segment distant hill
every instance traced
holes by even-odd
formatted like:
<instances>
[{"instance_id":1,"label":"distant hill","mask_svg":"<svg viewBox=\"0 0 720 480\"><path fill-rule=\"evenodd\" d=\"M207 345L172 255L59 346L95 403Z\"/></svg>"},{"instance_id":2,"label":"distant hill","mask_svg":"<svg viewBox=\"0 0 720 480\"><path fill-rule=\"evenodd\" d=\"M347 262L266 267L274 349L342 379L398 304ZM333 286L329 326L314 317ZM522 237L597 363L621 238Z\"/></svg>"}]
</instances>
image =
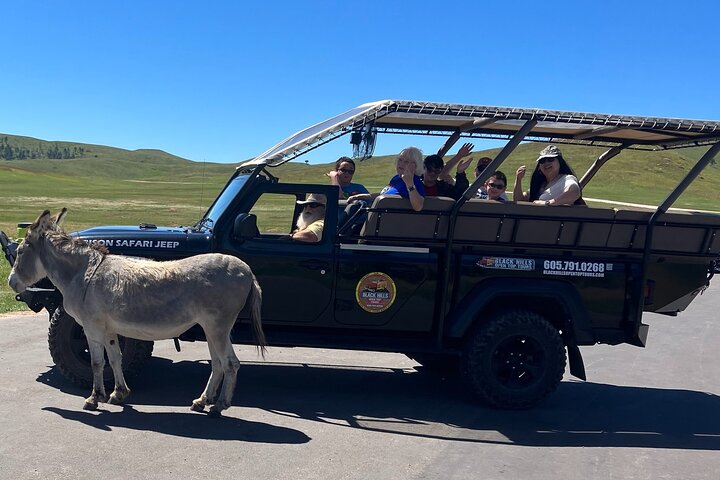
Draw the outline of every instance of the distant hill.
<instances>
[{"instance_id":1,"label":"distant hill","mask_svg":"<svg viewBox=\"0 0 720 480\"><path fill-rule=\"evenodd\" d=\"M235 167L227 164L205 163L194 162L168 153L161 150L143 149L132 151L114 147L70 142L51 142L28 137L0 134L0 165L37 172L76 176L106 177L120 179L167 179L168 173L177 178L193 178L201 169L205 169L205 174L226 174Z\"/></svg>"},{"instance_id":2,"label":"distant hill","mask_svg":"<svg viewBox=\"0 0 720 480\"><path fill-rule=\"evenodd\" d=\"M54 185L57 195L67 195L110 196L145 195L134 191L128 193L117 185L117 181L134 182L185 182L202 187L204 202L209 202L225 182L238 164L200 163L181 158L159 150L144 149L132 151L105 146L70 142L49 142L29 137L0 134L0 151L25 152L10 159L0 158L0 189L2 185L3 170L15 173L3 175L34 190L39 180L29 174L45 176ZM683 175L705 151L707 147L692 148L657 152L625 151L610 161L588 185L584 192L585 196L620 201L654 204L660 203ZM720 210L720 169L717 162L707 168L676 205L689 208ZM395 172L393 163L396 153L389 155L380 155L359 163L354 181L365 184L371 191L379 191ZM300 161L288 163L271 171L285 181L304 183L327 183L325 175L331 164L307 165ZM522 163L533 169L541 144L521 144L501 167L509 180L508 191L511 191L516 169ZM560 145L564 155L579 177L605 149L600 147L588 147ZM484 155L495 156L499 149L473 153L475 159ZM91 177L93 188L80 179ZM58 153L69 158L49 158ZM462 139L451 152L457 151ZM468 170L471 181L473 167ZM529 175L523 185L528 187ZM0 197L7 193L0 190Z\"/></svg>"}]
</instances>

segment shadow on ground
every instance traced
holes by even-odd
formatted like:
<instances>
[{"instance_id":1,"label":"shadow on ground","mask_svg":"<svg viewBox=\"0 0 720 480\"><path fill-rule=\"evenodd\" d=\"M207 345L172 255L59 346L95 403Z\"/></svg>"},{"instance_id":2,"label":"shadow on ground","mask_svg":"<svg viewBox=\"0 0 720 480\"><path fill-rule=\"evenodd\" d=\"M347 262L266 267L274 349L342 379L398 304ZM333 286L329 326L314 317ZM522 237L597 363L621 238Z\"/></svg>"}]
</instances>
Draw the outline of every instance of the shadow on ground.
<instances>
[{"instance_id":1,"label":"shadow on ground","mask_svg":"<svg viewBox=\"0 0 720 480\"><path fill-rule=\"evenodd\" d=\"M229 417L211 418L201 414L167 412L169 413L144 413L136 410L127 404L120 413L101 410L93 412L69 410L52 407L46 407L42 409L61 416L66 419L76 421L101 430L110 431L114 428L119 427L136 430L146 430L169 435L189 438L215 440L228 440L280 444L297 444L306 443L310 440L308 436L297 430Z\"/></svg>"},{"instance_id":2,"label":"shadow on ground","mask_svg":"<svg viewBox=\"0 0 720 480\"><path fill-rule=\"evenodd\" d=\"M464 393L456 380L415 371L321 365L244 363L239 372L234 405L257 408L283 416L297 417L347 428L357 428L420 437L472 442L542 446L640 447L679 449L720 450L720 396L695 391L617 386L585 382L564 382L548 400L534 409L523 411L505 411L482 408ZM78 397L78 412L46 408L64 417L102 429L118 426L191 437L286 443L301 443L310 439L301 432L227 417L217 421L194 413L141 413L129 407L120 412L81 412L82 400L89 392L71 385L52 369L38 377L38 381ZM185 361L174 363L169 359L153 357L139 377L132 379L130 405L188 406L204 387L209 371L207 362Z\"/></svg>"}]
</instances>

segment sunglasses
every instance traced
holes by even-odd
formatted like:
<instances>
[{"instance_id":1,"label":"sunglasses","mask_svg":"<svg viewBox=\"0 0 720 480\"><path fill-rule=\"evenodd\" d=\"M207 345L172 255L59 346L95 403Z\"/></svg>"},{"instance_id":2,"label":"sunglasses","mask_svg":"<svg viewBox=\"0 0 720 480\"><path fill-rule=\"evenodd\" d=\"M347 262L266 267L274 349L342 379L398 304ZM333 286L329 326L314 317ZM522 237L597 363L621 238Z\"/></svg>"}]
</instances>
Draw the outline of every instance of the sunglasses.
<instances>
[{"instance_id":1,"label":"sunglasses","mask_svg":"<svg viewBox=\"0 0 720 480\"><path fill-rule=\"evenodd\" d=\"M426 171L430 173L439 173L442 171L443 167L426 167Z\"/></svg>"},{"instance_id":2,"label":"sunglasses","mask_svg":"<svg viewBox=\"0 0 720 480\"><path fill-rule=\"evenodd\" d=\"M355 170L351 170L340 168L338 171L345 174L353 175L355 172Z\"/></svg>"},{"instance_id":3,"label":"sunglasses","mask_svg":"<svg viewBox=\"0 0 720 480\"><path fill-rule=\"evenodd\" d=\"M552 162L556 160L556 157L545 157L538 160L538 162L541 166L542 165L546 163Z\"/></svg>"},{"instance_id":4,"label":"sunglasses","mask_svg":"<svg viewBox=\"0 0 720 480\"><path fill-rule=\"evenodd\" d=\"M494 183L489 183L487 184L490 188L491 187L498 189L504 189L506 185Z\"/></svg>"},{"instance_id":5,"label":"sunglasses","mask_svg":"<svg viewBox=\"0 0 720 480\"><path fill-rule=\"evenodd\" d=\"M321 203L315 202L311 202L306 204L305 203L305 207L316 208L322 206L324 207L325 205Z\"/></svg>"}]
</instances>

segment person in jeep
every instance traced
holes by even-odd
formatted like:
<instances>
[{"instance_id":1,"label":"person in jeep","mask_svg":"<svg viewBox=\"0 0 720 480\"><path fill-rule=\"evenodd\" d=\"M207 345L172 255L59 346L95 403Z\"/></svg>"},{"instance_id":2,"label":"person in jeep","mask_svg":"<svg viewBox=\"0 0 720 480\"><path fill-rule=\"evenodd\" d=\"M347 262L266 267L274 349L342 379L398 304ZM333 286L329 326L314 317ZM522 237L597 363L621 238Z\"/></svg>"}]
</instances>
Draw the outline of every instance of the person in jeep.
<instances>
[{"instance_id":1,"label":"person in jeep","mask_svg":"<svg viewBox=\"0 0 720 480\"><path fill-rule=\"evenodd\" d=\"M572 169L563 158L559 148L554 145L549 145L541 151L536 163L536 167L531 177L530 188L528 192L522 192L522 180L525 176L526 168L524 164L517 169L513 195L514 200L528 201L547 206L575 204L581 198L581 189L578 181Z\"/></svg>"},{"instance_id":2,"label":"person in jeep","mask_svg":"<svg viewBox=\"0 0 720 480\"><path fill-rule=\"evenodd\" d=\"M327 200L325 195L321 194L309 193L304 201L297 201L297 204L303 205L303 209L300 213L296 223L297 229L291 236L292 239L304 242L317 242L321 240L324 227L325 212Z\"/></svg>"},{"instance_id":3,"label":"person in jeep","mask_svg":"<svg viewBox=\"0 0 720 480\"><path fill-rule=\"evenodd\" d=\"M506 175L500 171L495 171L491 177L489 177L482 188L478 190L475 198L494 200L503 203L508 202L504 195L506 190L507 180Z\"/></svg>"},{"instance_id":4,"label":"person in jeep","mask_svg":"<svg viewBox=\"0 0 720 480\"><path fill-rule=\"evenodd\" d=\"M408 198L414 211L421 211L424 203L425 193L423 182L420 176L423 172L423 155L421 150L416 147L407 147L401 151L396 159L395 164L397 175L391 178L387 186L383 188L379 194L361 194L353 195L348 198L348 203L358 202L359 201L370 202L376 197L383 194L398 195L404 198Z\"/></svg>"},{"instance_id":5,"label":"person in jeep","mask_svg":"<svg viewBox=\"0 0 720 480\"><path fill-rule=\"evenodd\" d=\"M426 196L438 196L449 197L457 200L468 187L469 183L465 171L470 162L462 162L458 165L455 179L450 178L440 178L445 166L442 156L434 154L425 158L424 163L424 173L421 178L422 178L425 189Z\"/></svg>"},{"instance_id":6,"label":"person in jeep","mask_svg":"<svg viewBox=\"0 0 720 480\"><path fill-rule=\"evenodd\" d=\"M342 156L335 163L335 168L326 174L330 179L330 183L333 185L337 185L340 189L341 198L346 199L353 195L360 194L368 194L369 192L365 186L361 184L352 182L353 176L355 172L356 168L355 162L350 157Z\"/></svg>"}]
</instances>

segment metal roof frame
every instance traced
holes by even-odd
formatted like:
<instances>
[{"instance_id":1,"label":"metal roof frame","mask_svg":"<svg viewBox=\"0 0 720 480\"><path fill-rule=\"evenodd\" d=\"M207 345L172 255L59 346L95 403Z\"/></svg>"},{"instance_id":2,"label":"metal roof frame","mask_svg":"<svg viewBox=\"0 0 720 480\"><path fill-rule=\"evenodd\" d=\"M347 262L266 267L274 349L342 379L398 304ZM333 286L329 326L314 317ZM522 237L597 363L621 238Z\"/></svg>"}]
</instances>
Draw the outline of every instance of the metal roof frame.
<instances>
[{"instance_id":1,"label":"metal roof frame","mask_svg":"<svg viewBox=\"0 0 720 480\"><path fill-rule=\"evenodd\" d=\"M245 167L262 164L272 167L278 166L369 123L373 123L379 133L409 134L437 136L450 135L454 137L453 143L462 137L511 140L531 120L536 122L523 138L523 141L613 147L626 149L659 150L711 145L720 142L720 121L634 116L526 108L470 105L396 100L385 100L367 103L300 131L240 166Z\"/></svg>"}]
</instances>

